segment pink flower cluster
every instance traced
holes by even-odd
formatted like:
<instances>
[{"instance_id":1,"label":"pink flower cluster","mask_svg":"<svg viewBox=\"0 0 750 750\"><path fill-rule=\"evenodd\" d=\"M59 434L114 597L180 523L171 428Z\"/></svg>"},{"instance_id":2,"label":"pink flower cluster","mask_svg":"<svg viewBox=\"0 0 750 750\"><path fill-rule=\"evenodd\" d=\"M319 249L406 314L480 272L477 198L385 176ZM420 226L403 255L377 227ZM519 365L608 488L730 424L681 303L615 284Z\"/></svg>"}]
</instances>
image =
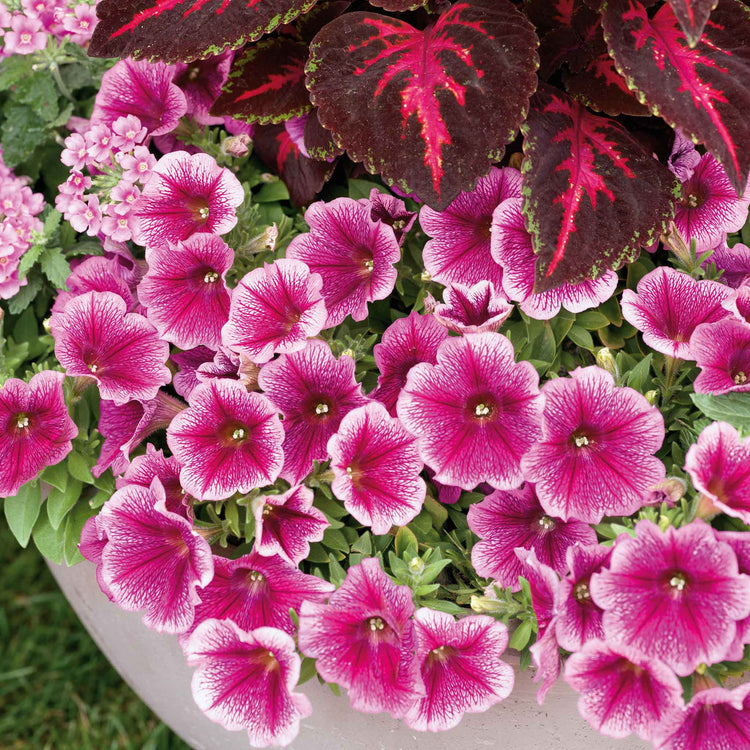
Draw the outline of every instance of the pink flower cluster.
<instances>
[{"instance_id":1,"label":"pink flower cluster","mask_svg":"<svg viewBox=\"0 0 750 750\"><path fill-rule=\"evenodd\" d=\"M41 194L33 193L28 184L28 179L16 176L4 163L0 151L0 299L11 299L27 281L18 278L18 264L21 257L30 246L32 231L41 231L42 223L37 217L44 207L44 200Z\"/></svg>"},{"instance_id":2,"label":"pink flower cluster","mask_svg":"<svg viewBox=\"0 0 750 750\"><path fill-rule=\"evenodd\" d=\"M88 43L98 22L96 14L96 2L91 3L66 0L21 0L21 10L10 13L4 4L0 4L0 35L2 42L0 49L0 57L15 55L27 55L46 48L50 36L59 40L68 40L74 44L83 45Z\"/></svg>"}]
</instances>

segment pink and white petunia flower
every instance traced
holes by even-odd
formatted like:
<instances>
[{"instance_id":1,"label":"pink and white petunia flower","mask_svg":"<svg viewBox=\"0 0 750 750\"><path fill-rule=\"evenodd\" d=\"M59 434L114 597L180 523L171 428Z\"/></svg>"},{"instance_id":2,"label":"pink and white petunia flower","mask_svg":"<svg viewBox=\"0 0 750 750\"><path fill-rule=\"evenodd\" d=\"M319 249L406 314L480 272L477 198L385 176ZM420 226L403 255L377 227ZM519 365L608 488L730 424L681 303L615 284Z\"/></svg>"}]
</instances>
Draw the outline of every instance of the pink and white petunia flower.
<instances>
[{"instance_id":1,"label":"pink and white petunia flower","mask_svg":"<svg viewBox=\"0 0 750 750\"><path fill-rule=\"evenodd\" d=\"M185 240L195 233L212 233L222 235L230 231L237 223L236 209L244 199L243 188L233 173L227 169L220 167L210 155L201 153L191 155L184 151L175 151L162 157L156 164L151 177L133 206L133 213L137 220L137 231L134 235L134 241L149 248Z\"/></svg>"},{"instance_id":2,"label":"pink and white petunia flower","mask_svg":"<svg viewBox=\"0 0 750 750\"><path fill-rule=\"evenodd\" d=\"M575 520L568 522L547 515L538 500L532 484L526 483L517 489L508 491L497 490L469 508L467 521L471 530L479 536L480 540L471 550L472 564L479 575L493 579L502 586L518 592L521 588L519 579L523 566L515 552L515 548L534 549L539 561L549 566L559 574L563 574L567 571L566 553L573 544L596 544L596 533L588 524Z\"/></svg>"},{"instance_id":3,"label":"pink and white petunia flower","mask_svg":"<svg viewBox=\"0 0 750 750\"><path fill-rule=\"evenodd\" d=\"M307 557L310 551L310 542L318 542L322 540L326 528L330 525L324 513L313 506L314 492L301 484L280 495L259 496L251 503L255 522L255 541L254 550L261 555L268 556L277 555L295 565Z\"/></svg>"},{"instance_id":4,"label":"pink and white petunia flower","mask_svg":"<svg viewBox=\"0 0 750 750\"><path fill-rule=\"evenodd\" d=\"M430 297L429 307L435 318L451 331L461 334L477 333L497 331L513 311L513 305L508 302L504 295L498 292L492 282L482 280L470 287L459 284L447 287L443 293L443 302L439 303Z\"/></svg>"},{"instance_id":5,"label":"pink and white petunia flower","mask_svg":"<svg viewBox=\"0 0 750 750\"><path fill-rule=\"evenodd\" d=\"M391 418L384 406L378 402L372 402L347 413L336 432L328 441L327 448L335 478L331 488L336 497L343 501L345 509L359 522L371 527L374 534L387 534L392 526L405 526L420 513L426 493L426 485L419 475L424 467L414 438L397 419Z\"/></svg>"},{"instance_id":6,"label":"pink and white petunia flower","mask_svg":"<svg viewBox=\"0 0 750 750\"><path fill-rule=\"evenodd\" d=\"M405 237L416 221L417 213L407 210L405 202L396 197L382 192L376 188L372 188L368 199L360 199L360 202L369 206L372 220L381 221L392 228L400 246L402 245Z\"/></svg>"},{"instance_id":7,"label":"pink and white petunia flower","mask_svg":"<svg viewBox=\"0 0 750 750\"><path fill-rule=\"evenodd\" d=\"M43 468L59 463L72 449L71 440L77 436L78 430L68 413L63 394L64 373L45 370L34 375L28 383L15 378L7 379L0 389L0 497L10 497L15 495L23 484L36 477Z\"/></svg>"},{"instance_id":8,"label":"pink and white petunia flower","mask_svg":"<svg viewBox=\"0 0 750 750\"><path fill-rule=\"evenodd\" d=\"M207 717L230 731L246 730L252 747L288 746L297 736L301 719L311 716L312 706L305 695L293 692L299 679L301 662L292 639L289 635L275 628L263 627L246 633L231 621L214 619L205 622L192 635L186 650L189 666L197 667L191 685L194 701Z\"/></svg>"},{"instance_id":9,"label":"pink and white petunia flower","mask_svg":"<svg viewBox=\"0 0 750 750\"><path fill-rule=\"evenodd\" d=\"M188 633L210 618L230 619L240 628L248 630L263 626L278 628L292 635L296 630L289 610L299 611L303 601L324 602L336 586L318 577L304 573L291 563L278 556L264 556L253 552L234 560L214 555L214 578L201 592L200 603L196 606L194 621Z\"/></svg>"},{"instance_id":10,"label":"pink and white petunia flower","mask_svg":"<svg viewBox=\"0 0 750 750\"><path fill-rule=\"evenodd\" d=\"M351 357L343 355L336 360L327 343L319 340L308 340L304 349L295 353L283 355L263 366L258 377L259 385L283 415L284 443L284 466L280 476L293 484L300 482L313 469L313 460L323 460L328 456L326 448L329 439L336 431L345 415L353 409L368 402L354 376L355 364Z\"/></svg>"},{"instance_id":11,"label":"pink and white petunia flower","mask_svg":"<svg viewBox=\"0 0 750 750\"><path fill-rule=\"evenodd\" d=\"M557 378L546 382L542 389L544 405L540 440L533 444L521 461L524 476L533 483L542 506L548 514L567 520L574 518L589 523L599 523L604 515L630 515L639 509L649 488L665 478L665 466L654 455L664 440L664 419L659 411L634 389L616 387L612 375L598 366L574 369L569 378Z\"/></svg>"},{"instance_id":12,"label":"pink and white petunia flower","mask_svg":"<svg viewBox=\"0 0 750 750\"><path fill-rule=\"evenodd\" d=\"M102 398L114 401L117 406L132 400L147 400L155 398L160 387L170 382L171 374L165 363L169 355L169 345L159 337L155 328L144 316L127 312L127 304L119 295L111 292L89 292L68 301L63 311L54 315L50 323L51 332L55 340L55 354L68 375L93 378L97 383Z\"/></svg>"},{"instance_id":13,"label":"pink and white petunia flower","mask_svg":"<svg viewBox=\"0 0 750 750\"><path fill-rule=\"evenodd\" d=\"M167 510L164 488L156 477L149 488L131 484L116 491L103 507L98 517L107 540L102 552L102 577L115 604L128 611L146 610L143 619L145 625L160 632L179 633L187 631L192 625L196 604L201 600L196 590L208 585L214 574L212 554L208 543L184 516Z\"/></svg>"},{"instance_id":14,"label":"pink and white petunia flower","mask_svg":"<svg viewBox=\"0 0 750 750\"><path fill-rule=\"evenodd\" d=\"M287 354L303 349L307 339L317 336L325 325L327 316L326 308L321 291L323 280L317 273L312 273L305 263L289 259L280 259L255 269L243 277L233 291L229 318L222 332L224 345L258 363L268 362L276 353Z\"/></svg>"},{"instance_id":15,"label":"pink and white petunia flower","mask_svg":"<svg viewBox=\"0 0 750 750\"><path fill-rule=\"evenodd\" d=\"M226 275L234 260L234 253L219 236L211 234L196 234L181 242L160 245L147 249L146 256L149 268L138 287L139 301L147 308L146 316L154 325L163 339L183 349L191 349L202 345L216 349L221 343L221 331L228 318L230 306L230 293L226 284Z\"/></svg>"},{"instance_id":16,"label":"pink and white petunia flower","mask_svg":"<svg viewBox=\"0 0 750 750\"><path fill-rule=\"evenodd\" d=\"M603 624L606 641L611 645L620 644L637 649L646 656L662 660L680 676L690 675L701 662L710 665L725 659L737 632L737 623L750 615L750 576L739 573L736 554L728 544L718 541L711 527L699 520L677 529L670 527L663 533L652 521L642 520L636 524L636 536L621 535L614 548L609 568L592 575L590 589L594 602L604 610Z\"/></svg>"},{"instance_id":17,"label":"pink and white petunia flower","mask_svg":"<svg viewBox=\"0 0 750 750\"><path fill-rule=\"evenodd\" d=\"M586 280L578 284L565 284L542 293L534 293L534 288L537 257L533 249L531 236L526 229L521 209L522 201L521 196L505 199L495 210L492 219L491 250L493 259L503 268L502 287L509 298L519 302L520 309L532 318L543 320L552 318L559 313L561 308L576 313L599 306L614 294L618 281L618 275L613 271L607 271L595 280Z\"/></svg>"},{"instance_id":18,"label":"pink and white petunia flower","mask_svg":"<svg viewBox=\"0 0 750 750\"><path fill-rule=\"evenodd\" d=\"M491 253L491 229L493 212L498 205L508 198L521 196L521 175L519 171L509 167L501 169L492 166L489 174L479 178L473 191L461 192L444 211L438 212L426 206L421 207L419 219L423 231L432 238L425 244L423 252L424 265L432 280L445 285L454 284L472 285L482 281L490 281L498 287L502 284L503 269Z\"/></svg>"},{"instance_id":19,"label":"pink and white petunia flower","mask_svg":"<svg viewBox=\"0 0 750 750\"><path fill-rule=\"evenodd\" d=\"M750 436L743 440L733 426L725 422L713 422L701 432L696 443L690 447L687 453L684 467L690 476L695 487L709 502L708 510L718 511L740 519L745 523L750 523Z\"/></svg>"},{"instance_id":20,"label":"pink and white petunia flower","mask_svg":"<svg viewBox=\"0 0 750 750\"><path fill-rule=\"evenodd\" d=\"M680 712L684 707L681 683L673 671L659 659L645 655L635 649L594 639L585 644L581 650L571 655L566 662L564 679L580 696L578 703L579 713L591 726L607 737L622 738L634 733L643 740L651 740L658 726Z\"/></svg>"},{"instance_id":21,"label":"pink and white petunia flower","mask_svg":"<svg viewBox=\"0 0 750 750\"><path fill-rule=\"evenodd\" d=\"M694 382L695 393L725 394L731 392L750 392L750 325L745 321L732 318L727 318L716 322L698 325L690 339L690 348L697 365L701 370ZM738 300L740 290L747 289L750 301L750 288L742 287L738 290Z\"/></svg>"},{"instance_id":22,"label":"pink and white petunia flower","mask_svg":"<svg viewBox=\"0 0 750 750\"><path fill-rule=\"evenodd\" d=\"M657 750L735 750L750 747L750 681L732 690L720 687L711 688L697 692L684 711L676 714L659 726L654 737L654 745Z\"/></svg>"},{"instance_id":23,"label":"pink and white petunia flower","mask_svg":"<svg viewBox=\"0 0 750 750\"><path fill-rule=\"evenodd\" d=\"M621 304L623 317L632 325L642 332L644 342L654 350L675 358L690 360L695 360L689 341L697 326L703 323L713 323L724 318L734 315L722 305L736 294L728 287L715 281L693 279L690 275L662 265L647 274L637 283L637 293L627 289L623 292Z\"/></svg>"},{"instance_id":24,"label":"pink and white petunia flower","mask_svg":"<svg viewBox=\"0 0 750 750\"><path fill-rule=\"evenodd\" d=\"M421 315L413 310L407 317L398 319L385 330L380 343L374 346L374 359L380 372L377 388L369 395L384 404L392 416L396 416L396 403L401 390L406 383L407 375L410 369L419 362L436 363L438 347L448 336L448 330L431 315Z\"/></svg>"},{"instance_id":25,"label":"pink and white petunia flower","mask_svg":"<svg viewBox=\"0 0 750 750\"><path fill-rule=\"evenodd\" d=\"M151 135L159 135L173 131L188 107L183 92L173 82L175 68L160 62L153 63L125 59L118 62L103 75L101 85L97 94L91 118L92 126L102 123L111 127L115 121L122 117L135 116Z\"/></svg>"},{"instance_id":26,"label":"pink and white petunia flower","mask_svg":"<svg viewBox=\"0 0 750 750\"><path fill-rule=\"evenodd\" d=\"M508 697L514 685L514 675L512 667L500 659L508 643L508 635L506 626L490 617L478 615L466 617L457 622L452 615L422 607L414 616L415 656L427 694L415 702L405 717L406 724L411 728L420 731L438 731L450 729L458 725L465 713L481 713Z\"/></svg>"},{"instance_id":27,"label":"pink and white petunia flower","mask_svg":"<svg viewBox=\"0 0 750 750\"><path fill-rule=\"evenodd\" d=\"M397 586L383 571L377 558L368 558L349 568L344 583L331 595L327 605L303 601L299 621L299 648L304 655L316 659L316 668L323 679L347 688L352 708L367 713L389 712L396 718L403 717L416 699L424 692L413 655L412 619L414 608L410 589L405 586Z\"/></svg>"},{"instance_id":28,"label":"pink and white petunia flower","mask_svg":"<svg viewBox=\"0 0 750 750\"><path fill-rule=\"evenodd\" d=\"M322 292L328 314L325 327L329 328L338 325L350 314L355 321L363 321L368 316L368 303L388 297L395 285L397 272L393 265L401 258L399 245L392 228L380 221L371 219L369 207L349 198L339 198L327 203L320 201L312 204L304 214L311 231L292 238L285 257L306 263L313 273L319 274L323 281Z\"/></svg>"},{"instance_id":29,"label":"pink and white petunia flower","mask_svg":"<svg viewBox=\"0 0 750 750\"><path fill-rule=\"evenodd\" d=\"M541 406L538 387L538 374L530 362L515 363L513 345L500 333L478 333L467 337L446 339L437 351L437 364L419 363L409 371L406 384L398 400L398 415L407 430L419 438L420 455L426 464L436 472L435 477L439 482L470 490L484 481L499 489L510 489L520 486L524 479L520 469L521 458L530 448L540 433Z\"/></svg>"},{"instance_id":30,"label":"pink and white petunia flower","mask_svg":"<svg viewBox=\"0 0 750 750\"><path fill-rule=\"evenodd\" d=\"M209 110L221 92L222 87L225 83L233 61L234 51L229 50L202 60L195 60L185 64L180 62L175 66L176 70L174 81L181 89L186 97L187 105L187 114L192 116L198 124L203 125L222 124L223 118L210 116Z\"/></svg>"},{"instance_id":31,"label":"pink and white petunia flower","mask_svg":"<svg viewBox=\"0 0 750 750\"><path fill-rule=\"evenodd\" d=\"M284 434L276 407L265 397L255 392L248 392L241 382L225 379L212 379L196 387L190 394L190 406L174 418L167 430L167 441L169 448L182 465L180 480L185 490L199 500L216 500L229 498L237 492L246 493L255 488L271 484L278 478L283 462L282 442Z\"/></svg>"}]
</instances>

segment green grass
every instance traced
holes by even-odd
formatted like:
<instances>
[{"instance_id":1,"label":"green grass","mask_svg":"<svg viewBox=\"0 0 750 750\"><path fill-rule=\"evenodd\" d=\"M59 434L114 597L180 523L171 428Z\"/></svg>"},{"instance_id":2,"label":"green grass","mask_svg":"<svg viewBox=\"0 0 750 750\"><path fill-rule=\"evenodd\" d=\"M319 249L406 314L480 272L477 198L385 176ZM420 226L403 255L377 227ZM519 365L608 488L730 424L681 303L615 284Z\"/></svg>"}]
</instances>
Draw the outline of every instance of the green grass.
<instances>
[{"instance_id":1,"label":"green grass","mask_svg":"<svg viewBox=\"0 0 750 750\"><path fill-rule=\"evenodd\" d=\"M0 750L107 750L111 748L142 748L148 750L187 750L187 746L156 718L121 679L95 645L58 588L33 544L26 550L20 548L2 520L0 524Z\"/></svg>"}]
</instances>

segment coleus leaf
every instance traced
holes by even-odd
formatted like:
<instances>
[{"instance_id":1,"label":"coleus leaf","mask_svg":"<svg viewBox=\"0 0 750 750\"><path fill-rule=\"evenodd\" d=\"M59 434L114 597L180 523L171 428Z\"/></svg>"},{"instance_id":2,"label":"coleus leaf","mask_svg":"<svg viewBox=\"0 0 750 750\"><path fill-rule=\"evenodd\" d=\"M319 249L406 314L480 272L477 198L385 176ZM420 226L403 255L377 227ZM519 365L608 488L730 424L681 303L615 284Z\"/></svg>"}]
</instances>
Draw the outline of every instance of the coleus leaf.
<instances>
[{"instance_id":1,"label":"coleus leaf","mask_svg":"<svg viewBox=\"0 0 750 750\"><path fill-rule=\"evenodd\" d=\"M703 143L724 167L738 194L744 190L750 170L750 117L750 10L737 0L721 0L706 25L701 39L695 48L689 48L685 35L670 6L665 3L651 19L642 4L636 0L608 0L604 8L602 23L606 40L618 70L654 113L695 141Z\"/></svg>"},{"instance_id":2,"label":"coleus leaf","mask_svg":"<svg viewBox=\"0 0 750 750\"><path fill-rule=\"evenodd\" d=\"M672 9L682 28L685 33L691 47L695 46L699 40L708 19L711 13L717 6L719 0L669 0Z\"/></svg>"},{"instance_id":3,"label":"coleus leaf","mask_svg":"<svg viewBox=\"0 0 750 750\"><path fill-rule=\"evenodd\" d=\"M262 124L277 123L303 114L313 108L304 82L305 78L304 67L308 52L307 44L289 37L277 37L261 41L244 49L242 53L235 58L226 83L211 109L211 115L232 117Z\"/></svg>"},{"instance_id":4,"label":"coleus leaf","mask_svg":"<svg viewBox=\"0 0 750 750\"><path fill-rule=\"evenodd\" d=\"M89 55L96 57L126 57L156 59L167 62L188 61L207 57L258 39L283 24L287 24L312 8L317 0L103 0L96 8L100 21L95 30L89 48Z\"/></svg>"},{"instance_id":5,"label":"coleus leaf","mask_svg":"<svg viewBox=\"0 0 750 750\"><path fill-rule=\"evenodd\" d=\"M507 0L463 0L456 3L423 31L401 20L367 12L346 13L330 23L313 39L307 69L307 85L321 122L355 161L362 161L369 171L381 173L385 181L406 193L414 193L436 210L442 210L463 190L471 190L478 177L486 173L491 163L501 158L505 144L513 139L528 106L528 98L536 87L537 39L531 23Z\"/></svg>"},{"instance_id":6,"label":"coleus leaf","mask_svg":"<svg viewBox=\"0 0 750 750\"><path fill-rule=\"evenodd\" d=\"M317 110L313 110L309 115L305 124L303 139L306 148L311 158L317 160L330 161L335 157L344 153L344 150L337 146L333 138L332 133L321 125L317 115Z\"/></svg>"},{"instance_id":7,"label":"coleus leaf","mask_svg":"<svg viewBox=\"0 0 750 750\"><path fill-rule=\"evenodd\" d=\"M283 125L256 126L253 137L254 152L271 169L276 170L287 186L291 200L300 207L313 201L335 169L335 162L318 161L305 157L291 138Z\"/></svg>"},{"instance_id":8,"label":"coleus leaf","mask_svg":"<svg viewBox=\"0 0 750 750\"><path fill-rule=\"evenodd\" d=\"M651 243L666 227L674 212L674 201L680 187L669 170L646 151L614 120L595 115L558 90L543 84L532 98L529 115L522 129L524 135L523 188L523 211L538 259L535 291L543 291L565 283L577 283L586 278L598 278L608 269L616 269L637 256L640 247Z\"/></svg>"},{"instance_id":9,"label":"coleus leaf","mask_svg":"<svg viewBox=\"0 0 750 750\"><path fill-rule=\"evenodd\" d=\"M372 5L378 7L388 12L402 12L414 10L425 5L425 0L367 0Z\"/></svg>"},{"instance_id":10,"label":"coleus leaf","mask_svg":"<svg viewBox=\"0 0 750 750\"><path fill-rule=\"evenodd\" d=\"M605 51L595 56L580 72L573 73L566 71L561 74L566 91L577 100L589 107L612 116L623 114L635 116L649 115L649 109L638 101L635 95L629 88L626 81L617 71L611 56Z\"/></svg>"}]
</instances>

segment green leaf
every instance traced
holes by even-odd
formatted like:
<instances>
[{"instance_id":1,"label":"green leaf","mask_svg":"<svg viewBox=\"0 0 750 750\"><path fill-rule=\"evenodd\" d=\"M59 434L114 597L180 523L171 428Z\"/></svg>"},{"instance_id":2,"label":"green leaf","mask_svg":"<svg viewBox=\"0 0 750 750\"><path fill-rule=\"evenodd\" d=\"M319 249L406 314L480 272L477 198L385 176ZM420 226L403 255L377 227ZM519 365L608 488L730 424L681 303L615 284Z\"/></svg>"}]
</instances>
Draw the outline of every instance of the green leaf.
<instances>
[{"instance_id":1,"label":"green leaf","mask_svg":"<svg viewBox=\"0 0 750 750\"><path fill-rule=\"evenodd\" d=\"M628 376L627 385L632 388L642 393L646 390L646 386L649 381L649 376L653 354L648 354L645 358L636 364L630 371Z\"/></svg>"},{"instance_id":2,"label":"green leaf","mask_svg":"<svg viewBox=\"0 0 750 750\"><path fill-rule=\"evenodd\" d=\"M573 324L567 334L569 339L578 346L593 352L594 346L593 339L591 335L586 329L581 326Z\"/></svg>"},{"instance_id":3,"label":"green leaf","mask_svg":"<svg viewBox=\"0 0 750 750\"><path fill-rule=\"evenodd\" d=\"M41 475L41 479L60 491L64 491L67 485L69 476L66 461L62 461L57 464L46 468Z\"/></svg>"},{"instance_id":4,"label":"green leaf","mask_svg":"<svg viewBox=\"0 0 750 750\"><path fill-rule=\"evenodd\" d=\"M27 273L38 260L44 248L44 244L32 244L28 249L21 257L18 266L18 274L20 279L25 278Z\"/></svg>"},{"instance_id":5,"label":"green leaf","mask_svg":"<svg viewBox=\"0 0 750 750\"><path fill-rule=\"evenodd\" d=\"M16 99L23 104L30 106L37 116L46 122L53 121L59 113L57 88L51 76L45 74L25 76L16 86L14 94Z\"/></svg>"},{"instance_id":6,"label":"green leaf","mask_svg":"<svg viewBox=\"0 0 750 750\"><path fill-rule=\"evenodd\" d=\"M89 464L85 457L79 453L74 451L69 454L68 459L68 468L72 476L79 481L88 484L94 484L94 478L91 473Z\"/></svg>"},{"instance_id":7,"label":"green leaf","mask_svg":"<svg viewBox=\"0 0 750 750\"><path fill-rule=\"evenodd\" d=\"M532 633L532 624L530 620L525 620L521 622L512 635L508 644L510 648L519 651L523 650L529 641Z\"/></svg>"},{"instance_id":8,"label":"green leaf","mask_svg":"<svg viewBox=\"0 0 750 750\"><path fill-rule=\"evenodd\" d=\"M338 529L329 527L325 530L322 544L326 547L330 549L346 553L348 554L350 547L343 533ZM327 556L325 562L329 562Z\"/></svg>"},{"instance_id":9,"label":"green leaf","mask_svg":"<svg viewBox=\"0 0 750 750\"><path fill-rule=\"evenodd\" d=\"M576 319L576 324L579 325L588 330L595 330L607 326L610 321L604 314L595 310L588 310L577 314Z\"/></svg>"},{"instance_id":10,"label":"green leaf","mask_svg":"<svg viewBox=\"0 0 750 750\"><path fill-rule=\"evenodd\" d=\"M83 502L77 504L71 512L69 513L65 522L65 531L64 554L66 563L70 566L76 564L84 559L78 548L82 529L86 521L92 516L96 514L95 510L89 507L88 503Z\"/></svg>"},{"instance_id":11,"label":"green leaf","mask_svg":"<svg viewBox=\"0 0 750 750\"><path fill-rule=\"evenodd\" d=\"M32 538L37 548L42 555L54 563L59 564L63 563L65 531L64 525L57 529L53 528L46 513L40 513L32 532Z\"/></svg>"},{"instance_id":12,"label":"green leaf","mask_svg":"<svg viewBox=\"0 0 750 750\"><path fill-rule=\"evenodd\" d=\"M19 55L12 55L2 60L0 64L0 90L7 90L14 86L24 78L30 75L33 62L25 56Z\"/></svg>"},{"instance_id":13,"label":"green leaf","mask_svg":"<svg viewBox=\"0 0 750 750\"><path fill-rule=\"evenodd\" d=\"M37 482L29 482L21 487L15 497L9 497L4 500L4 511L9 528L19 543L24 549L27 545L34 526L39 515L42 501L41 496L41 488Z\"/></svg>"},{"instance_id":14,"label":"green leaf","mask_svg":"<svg viewBox=\"0 0 750 750\"><path fill-rule=\"evenodd\" d=\"M80 481L71 478L67 483L67 487L63 490L53 488L46 502L47 515L51 524L54 529L58 529L66 516L74 506L80 496L83 485Z\"/></svg>"},{"instance_id":15,"label":"green leaf","mask_svg":"<svg viewBox=\"0 0 750 750\"><path fill-rule=\"evenodd\" d=\"M43 285L43 281L41 276L36 273L29 277L27 285L22 287L16 295L8 301L8 309L11 314L19 314L24 310L33 302Z\"/></svg>"},{"instance_id":16,"label":"green leaf","mask_svg":"<svg viewBox=\"0 0 750 750\"><path fill-rule=\"evenodd\" d=\"M418 549L418 540L415 534L408 527L404 526L399 528L395 538L395 549L397 557L402 557L411 546L413 549L413 553L416 554Z\"/></svg>"},{"instance_id":17,"label":"green leaf","mask_svg":"<svg viewBox=\"0 0 750 750\"><path fill-rule=\"evenodd\" d=\"M284 182L280 180L264 183L257 193L253 194L253 201L256 203L274 203L283 200L289 200L289 192Z\"/></svg>"},{"instance_id":18,"label":"green leaf","mask_svg":"<svg viewBox=\"0 0 750 750\"><path fill-rule=\"evenodd\" d=\"M364 199L369 199L371 190L374 188L381 192L388 193L381 185L370 181L358 179L348 179L348 191L349 197L356 200L366 198Z\"/></svg>"},{"instance_id":19,"label":"green leaf","mask_svg":"<svg viewBox=\"0 0 750 750\"><path fill-rule=\"evenodd\" d=\"M66 281L70 274L70 267L68 262L64 257L62 249L58 247L46 247L40 255L39 260L42 271L55 288L66 290Z\"/></svg>"},{"instance_id":20,"label":"green leaf","mask_svg":"<svg viewBox=\"0 0 750 750\"><path fill-rule=\"evenodd\" d=\"M8 167L14 168L31 155L40 143L44 142L45 138L44 129L41 119L31 107L21 104L12 106L4 106L3 111L5 119L0 130L0 139L3 149L3 159Z\"/></svg>"},{"instance_id":21,"label":"green leaf","mask_svg":"<svg viewBox=\"0 0 750 750\"><path fill-rule=\"evenodd\" d=\"M690 394L690 397L696 406L704 415L713 420L724 421L745 432L750 432L750 392L738 393L734 392L722 395L700 394Z\"/></svg>"},{"instance_id":22,"label":"green leaf","mask_svg":"<svg viewBox=\"0 0 750 750\"><path fill-rule=\"evenodd\" d=\"M308 657L303 657L301 662L300 671L300 675L297 684L298 686L308 681L317 674L316 666L316 660Z\"/></svg>"},{"instance_id":23,"label":"green leaf","mask_svg":"<svg viewBox=\"0 0 750 750\"><path fill-rule=\"evenodd\" d=\"M424 508L431 516L434 527L439 530L444 524L448 518L448 511L444 506L428 494L425 498L424 504Z\"/></svg>"},{"instance_id":24,"label":"green leaf","mask_svg":"<svg viewBox=\"0 0 750 750\"><path fill-rule=\"evenodd\" d=\"M433 599L421 599L420 605L439 611L454 615L463 615L467 614L467 610L449 600Z\"/></svg>"}]
</instances>

